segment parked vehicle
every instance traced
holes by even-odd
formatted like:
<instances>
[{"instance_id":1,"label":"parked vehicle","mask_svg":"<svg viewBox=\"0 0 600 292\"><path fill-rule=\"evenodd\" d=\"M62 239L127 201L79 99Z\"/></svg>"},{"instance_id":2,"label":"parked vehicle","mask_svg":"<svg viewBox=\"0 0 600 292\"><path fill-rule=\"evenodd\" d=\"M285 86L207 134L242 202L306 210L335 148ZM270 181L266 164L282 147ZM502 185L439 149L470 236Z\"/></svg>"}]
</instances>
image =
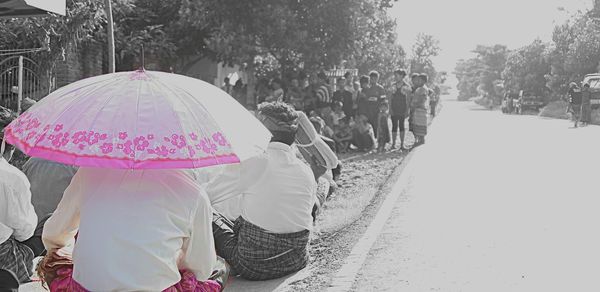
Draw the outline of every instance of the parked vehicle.
<instances>
[{"instance_id":1,"label":"parked vehicle","mask_svg":"<svg viewBox=\"0 0 600 292\"><path fill-rule=\"evenodd\" d=\"M526 111L538 111L545 106L545 102L543 97L526 91L521 90L519 94L518 103L516 107L518 112L516 113L521 114Z\"/></svg>"},{"instance_id":2,"label":"parked vehicle","mask_svg":"<svg viewBox=\"0 0 600 292\"><path fill-rule=\"evenodd\" d=\"M589 88L591 95L590 102L593 109L595 109L600 108L600 73L593 73L595 74L591 74L585 75L585 76L583 80L583 84L588 83L590 86L590 90Z\"/></svg>"}]
</instances>

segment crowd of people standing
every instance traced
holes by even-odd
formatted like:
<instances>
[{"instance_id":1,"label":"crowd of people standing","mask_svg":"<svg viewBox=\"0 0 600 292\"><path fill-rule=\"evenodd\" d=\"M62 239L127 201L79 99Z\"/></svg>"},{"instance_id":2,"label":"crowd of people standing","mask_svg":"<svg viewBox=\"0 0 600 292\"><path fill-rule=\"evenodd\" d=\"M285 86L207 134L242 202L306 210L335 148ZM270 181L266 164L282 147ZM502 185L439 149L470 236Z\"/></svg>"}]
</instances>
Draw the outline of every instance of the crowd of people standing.
<instances>
[{"instance_id":1,"label":"crowd of people standing","mask_svg":"<svg viewBox=\"0 0 600 292\"><path fill-rule=\"evenodd\" d=\"M435 116L440 94L439 87L429 80L427 74L415 73L409 77L406 70L398 69L393 74L393 79L385 86L380 83L380 73L372 70L368 75L353 76L350 71L335 80L322 71L312 77L305 73L300 73L284 81L280 78L275 78L268 82L262 79L257 86L255 104L278 101L290 104L297 110L305 112L314 124L320 128L323 136L335 141L335 152L345 153L351 150L368 152L375 149L380 152L395 148L406 149L405 141L407 129L406 120L415 138L415 143L411 146L417 146L424 143L427 132L427 125L429 118ZM225 80L224 90L228 90L227 84L230 80Z\"/></svg>"}]
</instances>

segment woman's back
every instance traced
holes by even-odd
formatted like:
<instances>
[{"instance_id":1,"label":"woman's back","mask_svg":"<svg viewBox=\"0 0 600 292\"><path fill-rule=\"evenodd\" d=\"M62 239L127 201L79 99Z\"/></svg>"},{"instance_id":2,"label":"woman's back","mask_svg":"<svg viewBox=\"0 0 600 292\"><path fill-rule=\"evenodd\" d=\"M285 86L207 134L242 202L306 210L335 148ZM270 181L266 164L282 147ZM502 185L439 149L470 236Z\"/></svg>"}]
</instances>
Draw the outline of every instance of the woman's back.
<instances>
[{"instance_id":1,"label":"woman's back","mask_svg":"<svg viewBox=\"0 0 600 292\"><path fill-rule=\"evenodd\" d=\"M72 184L65 194L71 196L72 203L79 206L80 217L78 238L73 253L74 266L73 279L87 289L93 291L111 291L120 290L155 291L167 288L180 280L179 268L186 268L193 272L199 280L207 280L216 259L213 240L210 231L210 204L205 194L193 180L189 173L183 170L115 170L83 168L75 176ZM195 263L186 262L183 248L189 246L194 230ZM198 253L198 247L206 249Z\"/></svg>"}]
</instances>

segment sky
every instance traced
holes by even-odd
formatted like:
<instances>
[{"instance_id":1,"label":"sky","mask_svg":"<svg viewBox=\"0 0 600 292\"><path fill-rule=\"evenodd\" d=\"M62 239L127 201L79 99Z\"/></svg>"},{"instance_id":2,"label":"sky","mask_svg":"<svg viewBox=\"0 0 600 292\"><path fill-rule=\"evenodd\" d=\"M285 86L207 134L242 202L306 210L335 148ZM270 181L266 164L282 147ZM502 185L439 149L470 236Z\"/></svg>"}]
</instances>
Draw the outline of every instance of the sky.
<instances>
[{"instance_id":1,"label":"sky","mask_svg":"<svg viewBox=\"0 0 600 292\"><path fill-rule=\"evenodd\" d=\"M389 14L397 20L399 40L409 54L417 34L421 32L433 35L440 41L441 53L434 61L437 69L452 72L458 59L473 57L471 51L479 44L485 45L502 44L506 45L511 49L515 49L531 43L534 39L539 38L545 41L550 41L554 25L563 23L572 14L592 7L593 0L398 0L390 10Z\"/></svg>"}]
</instances>

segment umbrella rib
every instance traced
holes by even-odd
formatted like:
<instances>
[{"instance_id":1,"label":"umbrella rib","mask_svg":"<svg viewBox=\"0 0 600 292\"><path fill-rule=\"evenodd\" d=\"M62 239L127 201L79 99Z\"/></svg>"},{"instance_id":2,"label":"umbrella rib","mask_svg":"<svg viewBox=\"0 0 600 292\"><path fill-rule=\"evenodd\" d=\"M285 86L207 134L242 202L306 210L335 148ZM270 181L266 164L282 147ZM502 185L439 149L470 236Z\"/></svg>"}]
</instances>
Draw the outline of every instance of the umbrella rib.
<instances>
[{"instance_id":1,"label":"umbrella rib","mask_svg":"<svg viewBox=\"0 0 600 292\"><path fill-rule=\"evenodd\" d=\"M168 89L172 92L175 93L174 95L182 104L188 106L190 109L188 102L179 95L178 95L176 90L175 90L168 84L159 79L158 82L160 82L164 87ZM181 87L178 87L179 90L184 92L188 97L192 97L192 100L194 100L193 95L192 95ZM193 112L191 112L194 118L195 122L199 123L200 119L196 118L196 114ZM219 162L219 159L216 154L211 154L211 155L215 161ZM203 108L206 113L210 113L202 103L197 104ZM218 125L214 119L209 115L209 116L212 121L214 125ZM182 131L186 131L180 121L180 126L182 130ZM211 133L205 133L207 137L209 137ZM189 155L191 156L191 153L187 149ZM203 130L200 126L198 130ZM188 133L183 133L186 134Z\"/></svg>"}]
</instances>

